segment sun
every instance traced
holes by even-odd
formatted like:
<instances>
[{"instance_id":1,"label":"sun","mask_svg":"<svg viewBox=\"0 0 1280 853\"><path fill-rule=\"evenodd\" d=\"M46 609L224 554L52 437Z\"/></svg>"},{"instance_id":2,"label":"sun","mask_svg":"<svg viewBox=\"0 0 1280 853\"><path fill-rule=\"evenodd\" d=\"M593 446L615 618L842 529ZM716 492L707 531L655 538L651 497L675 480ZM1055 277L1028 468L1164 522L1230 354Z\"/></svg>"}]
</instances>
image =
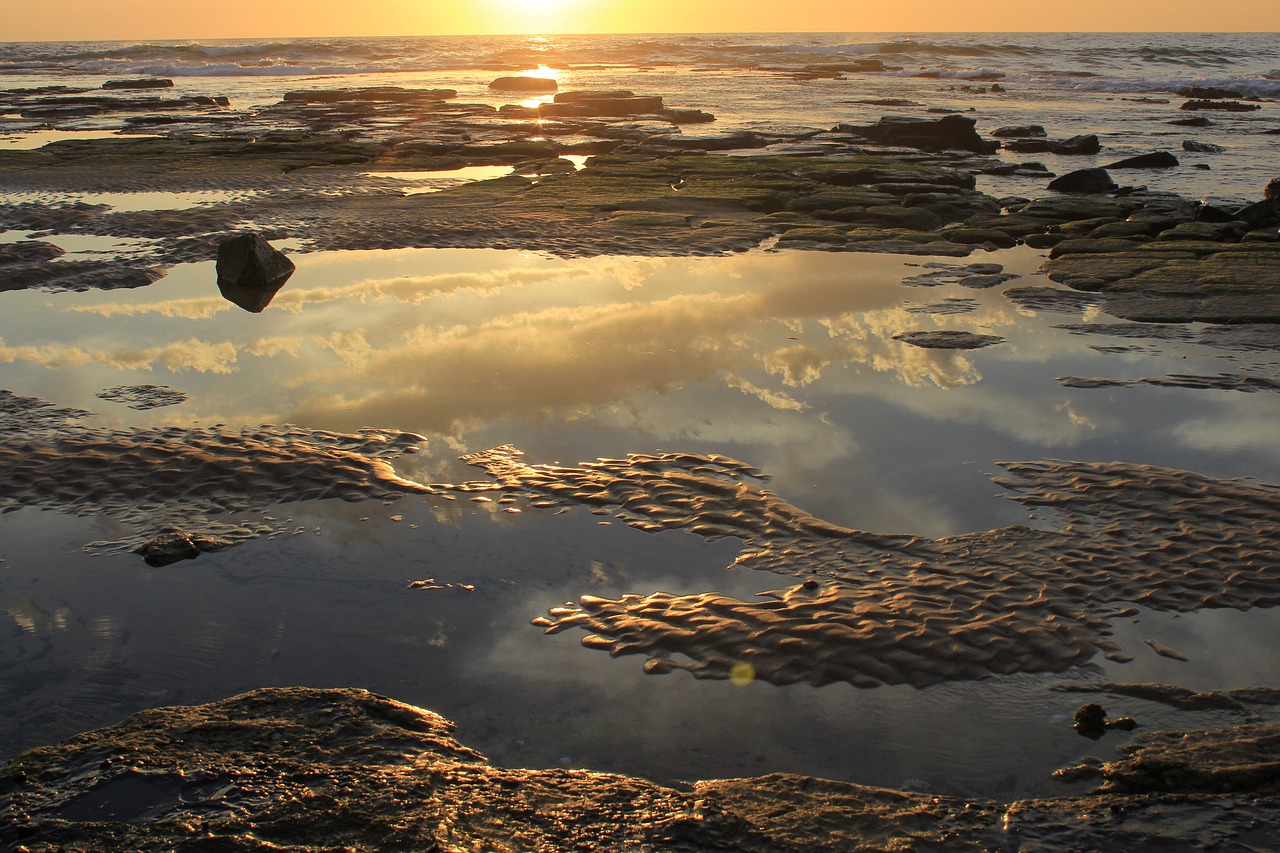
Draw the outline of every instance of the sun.
<instances>
[{"instance_id":1,"label":"sun","mask_svg":"<svg viewBox=\"0 0 1280 853\"><path fill-rule=\"evenodd\" d=\"M496 0L495 6L499 18L495 23L505 32L522 34L575 32L574 22L579 16L581 0Z\"/></svg>"}]
</instances>

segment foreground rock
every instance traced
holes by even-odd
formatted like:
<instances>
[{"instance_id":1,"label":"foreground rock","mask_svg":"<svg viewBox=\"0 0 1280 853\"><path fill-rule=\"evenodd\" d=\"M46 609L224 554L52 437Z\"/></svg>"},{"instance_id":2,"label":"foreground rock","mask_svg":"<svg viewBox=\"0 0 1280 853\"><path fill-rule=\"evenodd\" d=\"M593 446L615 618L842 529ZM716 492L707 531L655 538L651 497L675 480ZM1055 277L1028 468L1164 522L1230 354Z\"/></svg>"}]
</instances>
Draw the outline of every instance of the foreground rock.
<instances>
[{"instance_id":1,"label":"foreground rock","mask_svg":"<svg viewBox=\"0 0 1280 853\"><path fill-rule=\"evenodd\" d=\"M229 239L219 246L216 266L218 287L225 298L247 311L258 313L264 310L295 271L295 265L282 253L276 250L260 235L248 234Z\"/></svg>"},{"instance_id":2,"label":"foreground rock","mask_svg":"<svg viewBox=\"0 0 1280 853\"><path fill-rule=\"evenodd\" d=\"M916 850L979 851L999 850L1206 849L1216 842L1262 842L1280 830L1276 791L1280 730L1264 725L1191 732L1153 733L1136 739L1122 759L1091 768L1106 794L1002 803L880 789L789 774L698 782L679 790L632 777L581 770L499 768L452 737L453 724L438 715L361 690L261 689L213 704L143 711L114 726L22 754L0 774L0 845L30 853L175 850L412 851L588 851L750 851L756 853Z\"/></svg>"}]
</instances>

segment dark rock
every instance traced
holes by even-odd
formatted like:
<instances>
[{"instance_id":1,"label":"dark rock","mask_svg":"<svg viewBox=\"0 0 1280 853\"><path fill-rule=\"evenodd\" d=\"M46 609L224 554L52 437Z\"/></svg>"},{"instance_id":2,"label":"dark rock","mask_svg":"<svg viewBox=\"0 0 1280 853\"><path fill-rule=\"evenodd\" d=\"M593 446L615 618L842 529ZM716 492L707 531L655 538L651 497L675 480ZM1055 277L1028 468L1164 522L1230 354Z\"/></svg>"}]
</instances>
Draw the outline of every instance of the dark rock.
<instances>
[{"instance_id":1,"label":"dark rock","mask_svg":"<svg viewBox=\"0 0 1280 853\"><path fill-rule=\"evenodd\" d=\"M1099 153L1101 147L1098 137L1092 134L1072 136L1053 145L1052 152L1056 154L1067 155L1087 155Z\"/></svg>"},{"instance_id":2,"label":"dark rock","mask_svg":"<svg viewBox=\"0 0 1280 853\"><path fill-rule=\"evenodd\" d=\"M207 96L192 96L189 100L195 104L205 106L214 106L227 107L231 104L229 98L225 96L217 96L213 97Z\"/></svg>"},{"instance_id":3,"label":"dark rock","mask_svg":"<svg viewBox=\"0 0 1280 853\"><path fill-rule=\"evenodd\" d=\"M1172 153L1161 151L1127 158L1104 166L1105 169L1138 169L1169 168L1179 166L1179 161Z\"/></svg>"},{"instance_id":4,"label":"dark rock","mask_svg":"<svg viewBox=\"0 0 1280 853\"><path fill-rule=\"evenodd\" d=\"M1244 97L1242 91L1213 87L1184 87L1174 91L1178 96L1193 99L1238 99Z\"/></svg>"},{"instance_id":5,"label":"dark rock","mask_svg":"<svg viewBox=\"0 0 1280 853\"><path fill-rule=\"evenodd\" d=\"M216 266L219 288L225 298L247 311L258 313L264 310L295 270L295 265L258 234L246 234L226 240L219 245Z\"/></svg>"},{"instance_id":6,"label":"dark rock","mask_svg":"<svg viewBox=\"0 0 1280 853\"><path fill-rule=\"evenodd\" d=\"M1071 172L1061 176L1050 182L1047 189L1059 192L1078 193L1106 193L1118 188L1105 169L1097 168L1091 168Z\"/></svg>"},{"instance_id":7,"label":"dark rock","mask_svg":"<svg viewBox=\"0 0 1280 853\"><path fill-rule=\"evenodd\" d=\"M1211 143L1200 142L1192 140L1184 140L1182 143L1183 150L1195 153L1214 154L1226 152L1226 147Z\"/></svg>"},{"instance_id":8,"label":"dark rock","mask_svg":"<svg viewBox=\"0 0 1280 853\"><path fill-rule=\"evenodd\" d=\"M489 84L489 88L495 90L529 92L555 92L559 88L555 79L530 76L509 76L497 78Z\"/></svg>"},{"instance_id":9,"label":"dark rock","mask_svg":"<svg viewBox=\"0 0 1280 853\"><path fill-rule=\"evenodd\" d=\"M657 114L674 124L687 124L712 122L716 120L714 115L698 109L680 108L662 108Z\"/></svg>"},{"instance_id":10,"label":"dark rock","mask_svg":"<svg viewBox=\"0 0 1280 853\"><path fill-rule=\"evenodd\" d=\"M1173 120L1167 123L1177 126L1198 127L1205 127L1212 126L1213 122L1206 117L1199 116L1189 118Z\"/></svg>"},{"instance_id":11,"label":"dark rock","mask_svg":"<svg viewBox=\"0 0 1280 853\"><path fill-rule=\"evenodd\" d=\"M1215 223L1224 223L1238 220L1235 214L1211 204L1203 204L1196 210L1196 221Z\"/></svg>"},{"instance_id":12,"label":"dark rock","mask_svg":"<svg viewBox=\"0 0 1280 853\"><path fill-rule=\"evenodd\" d=\"M164 78L143 78L141 79L127 79L111 80L104 83L101 88L105 90L117 90L126 89L135 90L169 88L174 86L173 80Z\"/></svg>"},{"instance_id":13,"label":"dark rock","mask_svg":"<svg viewBox=\"0 0 1280 853\"><path fill-rule=\"evenodd\" d=\"M411 103L423 101L449 100L458 96L455 89L407 89L400 87L366 87L357 89L292 91L285 93L282 100L286 102L299 103L329 103L352 102Z\"/></svg>"},{"instance_id":14,"label":"dark rock","mask_svg":"<svg viewBox=\"0 0 1280 853\"><path fill-rule=\"evenodd\" d=\"M1271 227L1280 224L1280 213L1277 208L1276 202L1265 199L1261 201L1248 205L1234 212L1234 217L1243 221L1253 228Z\"/></svg>"},{"instance_id":15,"label":"dark rock","mask_svg":"<svg viewBox=\"0 0 1280 853\"><path fill-rule=\"evenodd\" d=\"M1043 138L1047 136L1045 128L1039 125L1012 125L1000 127L991 133L992 137L1001 138Z\"/></svg>"},{"instance_id":16,"label":"dark rock","mask_svg":"<svg viewBox=\"0 0 1280 853\"><path fill-rule=\"evenodd\" d=\"M1101 706L1095 703L1086 703L1077 710L1074 716L1074 729L1082 736L1094 740L1100 739L1106 733L1106 712Z\"/></svg>"},{"instance_id":17,"label":"dark rock","mask_svg":"<svg viewBox=\"0 0 1280 853\"><path fill-rule=\"evenodd\" d=\"M1182 105L1179 109L1192 111L1201 110L1212 110L1238 112L1254 111L1261 109L1261 105L1257 104L1226 100L1213 100L1201 99L1188 101Z\"/></svg>"},{"instance_id":18,"label":"dark rock","mask_svg":"<svg viewBox=\"0 0 1280 853\"><path fill-rule=\"evenodd\" d=\"M984 139L975 132L975 120L960 115L948 115L936 120L908 117L882 117L876 125L864 126L836 125L835 132L852 133L881 144L910 147L931 151L960 150L983 154L995 153L1000 143Z\"/></svg>"},{"instance_id":19,"label":"dark rock","mask_svg":"<svg viewBox=\"0 0 1280 853\"><path fill-rule=\"evenodd\" d=\"M598 116L631 116L658 113L664 109L662 96L638 96L626 90L596 92L586 91L563 92L556 95L553 103L537 105L538 114L546 116L579 116L583 117Z\"/></svg>"},{"instance_id":20,"label":"dark rock","mask_svg":"<svg viewBox=\"0 0 1280 853\"><path fill-rule=\"evenodd\" d=\"M183 560L196 558L202 553L206 553L222 549L230 544L222 540L170 530L160 534L133 551L143 556L146 563L153 567L163 567Z\"/></svg>"},{"instance_id":21,"label":"dark rock","mask_svg":"<svg viewBox=\"0 0 1280 853\"><path fill-rule=\"evenodd\" d=\"M762 148L768 146L768 140L750 131L742 131L719 135L706 135L682 134L652 140L655 146L687 150L720 151Z\"/></svg>"},{"instance_id":22,"label":"dark rock","mask_svg":"<svg viewBox=\"0 0 1280 853\"><path fill-rule=\"evenodd\" d=\"M1002 146L1005 150L1016 153L1030 154L1053 153L1056 143L1047 139L1025 138L1016 138L1003 142Z\"/></svg>"},{"instance_id":23,"label":"dark rock","mask_svg":"<svg viewBox=\"0 0 1280 853\"><path fill-rule=\"evenodd\" d=\"M1275 178L1268 182L1264 190L1263 195L1264 199L1274 202L1280 202L1280 178Z\"/></svg>"}]
</instances>

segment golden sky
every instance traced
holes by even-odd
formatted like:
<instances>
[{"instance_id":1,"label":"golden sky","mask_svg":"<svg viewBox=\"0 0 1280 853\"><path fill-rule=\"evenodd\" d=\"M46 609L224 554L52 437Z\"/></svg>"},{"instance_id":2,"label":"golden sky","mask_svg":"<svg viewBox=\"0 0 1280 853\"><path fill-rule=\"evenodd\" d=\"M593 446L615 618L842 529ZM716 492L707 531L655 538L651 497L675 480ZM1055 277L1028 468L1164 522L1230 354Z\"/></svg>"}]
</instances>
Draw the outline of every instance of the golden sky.
<instances>
[{"instance_id":1,"label":"golden sky","mask_svg":"<svg viewBox=\"0 0 1280 853\"><path fill-rule=\"evenodd\" d=\"M179 0L16 0L5 13L0 40L60 40L395 35L699 32L1179 31L1280 31L1280 4L1270 0L1236 0L1226 18L1222 8L1199 0L1078 0L1070 4L1010 4L1005 0L650 0L267 0L221 0L217 3L183 2Z\"/></svg>"}]
</instances>

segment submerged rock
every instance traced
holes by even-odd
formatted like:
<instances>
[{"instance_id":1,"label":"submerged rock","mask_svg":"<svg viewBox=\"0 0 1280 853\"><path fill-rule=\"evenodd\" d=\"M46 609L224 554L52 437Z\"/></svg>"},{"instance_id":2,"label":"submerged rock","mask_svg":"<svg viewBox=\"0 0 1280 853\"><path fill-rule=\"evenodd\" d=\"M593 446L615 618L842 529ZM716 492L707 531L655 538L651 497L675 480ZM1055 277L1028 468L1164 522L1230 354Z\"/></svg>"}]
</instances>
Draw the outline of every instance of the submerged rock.
<instances>
[{"instance_id":1,"label":"submerged rock","mask_svg":"<svg viewBox=\"0 0 1280 853\"><path fill-rule=\"evenodd\" d=\"M225 298L247 311L258 313L264 310L294 272L295 266L284 254L276 250L258 234L246 234L226 240L219 246L216 266L219 288Z\"/></svg>"},{"instance_id":2,"label":"submerged rock","mask_svg":"<svg viewBox=\"0 0 1280 853\"><path fill-rule=\"evenodd\" d=\"M953 330L926 331L908 332L894 335L893 339L918 347L928 349L976 349L1004 342L1004 338L992 335L985 335Z\"/></svg>"},{"instance_id":3,"label":"submerged rock","mask_svg":"<svg viewBox=\"0 0 1280 853\"><path fill-rule=\"evenodd\" d=\"M1183 150L1194 153L1216 154L1226 152L1226 147L1212 143L1200 142L1192 140L1185 140L1181 143Z\"/></svg>"}]
</instances>

